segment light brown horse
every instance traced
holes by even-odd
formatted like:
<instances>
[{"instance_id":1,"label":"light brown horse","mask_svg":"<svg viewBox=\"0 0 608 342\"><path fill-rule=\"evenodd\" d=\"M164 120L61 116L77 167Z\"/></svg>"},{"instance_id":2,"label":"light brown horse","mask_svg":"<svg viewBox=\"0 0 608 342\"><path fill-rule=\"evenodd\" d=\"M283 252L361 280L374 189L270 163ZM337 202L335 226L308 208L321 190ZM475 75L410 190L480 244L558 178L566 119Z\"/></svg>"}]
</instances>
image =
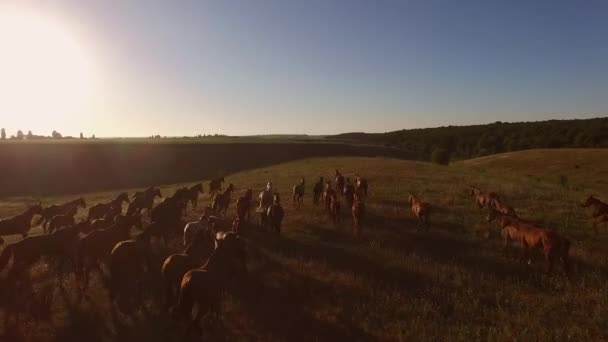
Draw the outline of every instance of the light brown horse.
<instances>
[{"instance_id":1,"label":"light brown horse","mask_svg":"<svg viewBox=\"0 0 608 342\"><path fill-rule=\"evenodd\" d=\"M314 185L313 190L313 204L318 205L319 202L321 197L324 190L324 177L320 176L322 177L319 177L319 181Z\"/></svg>"},{"instance_id":2,"label":"light brown horse","mask_svg":"<svg viewBox=\"0 0 608 342\"><path fill-rule=\"evenodd\" d=\"M110 254L110 260L109 264L110 278L109 291L112 302L117 304L120 311L126 314L130 314L136 306L141 303L142 285L144 273L151 269L149 251L150 234L145 230L136 237L136 238L119 242L115 245Z\"/></svg>"},{"instance_id":3,"label":"light brown horse","mask_svg":"<svg viewBox=\"0 0 608 342\"><path fill-rule=\"evenodd\" d=\"M190 202L193 208L197 208L198 202L199 194L203 194L203 187L201 183L197 183L189 188L187 194L185 194L186 199Z\"/></svg>"},{"instance_id":4,"label":"light brown horse","mask_svg":"<svg viewBox=\"0 0 608 342\"><path fill-rule=\"evenodd\" d=\"M329 215L335 227L339 225L341 220L340 213L340 202L336 194L335 193L330 195L329 200Z\"/></svg>"},{"instance_id":5,"label":"light brown horse","mask_svg":"<svg viewBox=\"0 0 608 342\"><path fill-rule=\"evenodd\" d=\"M251 207L253 198L253 193L251 189L247 189L244 195L239 197L236 202L236 208L237 216L241 222L245 221L249 222L250 216Z\"/></svg>"},{"instance_id":6,"label":"light brown horse","mask_svg":"<svg viewBox=\"0 0 608 342\"><path fill-rule=\"evenodd\" d=\"M242 284L247 277L246 256L244 243L235 233L217 233L215 244L215 248L206 263L201 267L188 271L181 280L178 304L171 309L172 317L185 319L189 321L187 332L196 329L200 331L199 322L209 314L219 317L222 297L222 293L231 283ZM193 306L197 306L197 315L192 319Z\"/></svg>"},{"instance_id":7,"label":"light brown horse","mask_svg":"<svg viewBox=\"0 0 608 342\"><path fill-rule=\"evenodd\" d=\"M66 214L62 214L54 216L49 222L48 230L51 234L56 230L62 227L75 225L75 216L77 212L78 208L73 206Z\"/></svg>"},{"instance_id":8,"label":"light brown horse","mask_svg":"<svg viewBox=\"0 0 608 342\"><path fill-rule=\"evenodd\" d=\"M366 200L368 196L368 183L367 179L364 178L357 174L355 174L355 184L356 190L360 195L360 199L362 200Z\"/></svg>"},{"instance_id":9,"label":"light brown horse","mask_svg":"<svg viewBox=\"0 0 608 342\"><path fill-rule=\"evenodd\" d=\"M517 216L515 209L511 206L508 205L499 199L495 198L492 198L489 206L490 210L494 210L504 215Z\"/></svg>"},{"instance_id":10,"label":"light brown horse","mask_svg":"<svg viewBox=\"0 0 608 342\"><path fill-rule=\"evenodd\" d=\"M411 210L417 220L419 228L420 230L420 226L424 226L427 231L430 226L431 205L428 203L421 200L416 196L410 193L408 198L408 202Z\"/></svg>"},{"instance_id":11,"label":"light brown horse","mask_svg":"<svg viewBox=\"0 0 608 342\"><path fill-rule=\"evenodd\" d=\"M152 187L143 192L138 192L134 195L133 200L129 205L127 211L127 215L132 215L140 212L145 209L149 212L153 209L154 203L156 197L163 198L159 188Z\"/></svg>"},{"instance_id":12,"label":"light brown horse","mask_svg":"<svg viewBox=\"0 0 608 342\"><path fill-rule=\"evenodd\" d=\"M98 263L107 258L110 254L113 248L118 242L130 239L130 228L134 226L142 229L141 215L137 214L130 216L118 216L113 225L108 228L99 230L95 230L78 240L75 245L76 253L76 265L77 275L81 282L81 290L85 290L88 286L90 272L93 267L102 273Z\"/></svg>"},{"instance_id":13,"label":"light brown horse","mask_svg":"<svg viewBox=\"0 0 608 342\"><path fill-rule=\"evenodd\" d=\"M212 209L219 215L225 214L229 206L231 199L231 194L234 188L232 182L226 189L223 193L214 195L212 205Z\"/></svg>"},{"instance_id":14,"label":"light brown horse","mask_svg":"<svg viewBox=\"0 0 608 342\"><path fill-rule=\"evenodd\" d=\"M85 201L83 198L79 198L72 201L59 205L51 205L43 209L41 213L40 212L41 217L36 224L42 224L43 230L46 234L49 221L56 215L66 214L72 207L77 207L86 208L87 206Z\"/></svg>"},{"instance_id":15,"label":"light brown horse","mask_svg":"<svg viewBox=\"0 0 608 342\"><path fill-rule=\"evenodd\" d=\"M25 211L21 214L8 218L0 219L0 236L19 234L24 238L26 238L31 228L31 223L33 216L37 214L41 214L43 210L40 204L35 205L31 206Z\"/></svg>"},{"instance_id":16,"label":"light brown horse","mask_svg":"<svg viewBox=\"0 0 608 342\"><path fill-rule=\"evenodd\" d=\"M214 238L215 234L211 229L203 228L196 232L191 244L181 253L172 254L166 258L162 266L162 274L165 291L165 301L167 308L175 303L176 294L179 295L181 281L185 273L190 270L201 266L204 260L208 258L215 247Z\"/></svg>"},{"instance_id":17,"label":"light brown horse","mask_svg":"<svg viewBox=\"0 0 608 342\"><path fill-rule=\"evenodd\" d=\"M546 262L546 269L547 273L551 272L553 265L558 258L561 262L566 275L570 274L569 259L569 255L570 241L560 236L554 231L517 218L512 216L502 214L492 210L487 220L490 221L499 218L502 229L501 234L504 241L504 252L507 253L507 249L510 241L519 242L522 248L522 261L528 260L530 262L529 252L534 249L542 249Z\"/></svg>"},{"instance_id":18,"label":"light brown horse","mask_svg":"<svg viewBox=\"0 0 608 342\"><path fill-rule=\"evenodd\" d=\"M300 208L299 207L304 205L303 201L305 189L305 179L301 177L301 180L299 184L295 184L293 187L292 191L293 197L293 203L296 208Z\"/></svg>"},{"instance_id":19,"label":"light brown horse","mask_svg":"<svg viewBox=\"0 0 608 342\"><path fill-rule=\"evenodd\" d=\"M209 193L212 198L217 194L221 193L222 189L222 184L224 181L224 177L222 177L211 180L209 184Z\"/></svg>"},{"instance_id":20,"label":"light brown horse","mask_svg":"<svg viewBox=\"0 0 608 342\"><path fill-rule=\"evenodd\" d=\"M99 203L92 206L89 210L87 220L90 221L105 217L113 208L116 212L116 208L120 208L121 213L122 211L122 206L123 202L130 203L129 199L128 194L123 192L123 193L119 194L116 198L106 203Z\"/></svg>"},{"instance_id":21,"label":"light brown horse","mask_svg":"<svg viewBox=\"0 0 608 342\"><path fill-rule=\"evenodd\" d=\"M336 191L333 189L331 181L327 181L325 185L325 188L323 194L323 199L325 203L325 208L328 213L329 213L330 209L330 197L336 195Z\"/></svg>"},{"instance_id":22,"label":"light brown horse","mask_svg":"<svg viewBox=\"0 0 608 342\"><path fill-rule=\"evenodd\" d=\"M493 200L501 200L497 193L491 192L486 192L482 191L478 188L470 185L470 194L474 199L475 202L479 209L483 209L485 208L490 209L492 205Z\"/></svg>"},{"instance_id":23,"label":"light brown horse","mask_svg":"<svg viewBox=\"0 0 608 342\"><path fill-rule=\"evenodd\" d=\"M365 215L366 207L365 209L365 204L361 197L362 196L359 192L355 192L353 196L352 212L353 222L353 236L356 238L360 238L361 236L362 221Z\"/></svg>"}]
</instances>

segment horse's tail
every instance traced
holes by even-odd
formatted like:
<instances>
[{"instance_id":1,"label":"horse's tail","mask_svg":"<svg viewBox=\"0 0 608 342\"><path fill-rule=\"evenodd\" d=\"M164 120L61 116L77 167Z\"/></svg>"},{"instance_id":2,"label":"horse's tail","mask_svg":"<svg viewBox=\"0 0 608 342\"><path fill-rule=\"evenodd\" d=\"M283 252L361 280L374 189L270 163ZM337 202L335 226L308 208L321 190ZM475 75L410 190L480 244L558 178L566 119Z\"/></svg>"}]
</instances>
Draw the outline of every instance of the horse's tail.
<instances>
[{"instance_id":1,"label":"horse's tail","mask_svg":"<svg viewBox=\"0 0 608 342\"><path fill-rule=\"evenodd\" d=\"M0 272L5 268L8 263L8 262L13 254L14 250L14 245L9 245L4 248L4 249L0 255Z\"/></svg>"}]
</instances>

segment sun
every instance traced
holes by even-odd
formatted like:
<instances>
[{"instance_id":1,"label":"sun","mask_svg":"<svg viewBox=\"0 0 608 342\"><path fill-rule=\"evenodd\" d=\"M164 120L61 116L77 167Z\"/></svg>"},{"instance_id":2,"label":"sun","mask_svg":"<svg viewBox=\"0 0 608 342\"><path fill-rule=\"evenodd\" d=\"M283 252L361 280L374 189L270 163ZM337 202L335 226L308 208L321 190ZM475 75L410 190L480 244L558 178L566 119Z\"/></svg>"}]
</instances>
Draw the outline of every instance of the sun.
<instances>
[{"instance_id":1,"label":"sun","mask_svg":"<svg viewBox=\"0 0 608 342\"><path fill-rule=\"evenodd\" d=\"M33 130L46 134L55 127L59 129L77 115L81 114L90 104L95 93L97 82L94 66L81 43L69 28L53 18L25 11L0 8L0 126L14 129Z\"/></svg>"}]
</instances>

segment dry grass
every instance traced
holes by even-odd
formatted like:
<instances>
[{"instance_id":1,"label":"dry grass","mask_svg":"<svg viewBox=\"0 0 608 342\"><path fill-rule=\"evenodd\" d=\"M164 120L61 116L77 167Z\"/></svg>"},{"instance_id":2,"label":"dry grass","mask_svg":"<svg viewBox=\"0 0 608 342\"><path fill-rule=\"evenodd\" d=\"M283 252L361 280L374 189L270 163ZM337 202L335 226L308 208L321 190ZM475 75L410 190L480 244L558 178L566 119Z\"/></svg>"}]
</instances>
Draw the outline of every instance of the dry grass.
<instances>
[{"instance_id":1,"label":"dry grass","mask_svg":"<svg viewBox=\"0 0 608 342\"><path fill-rule=\"evenodd\" d=\"M592 191L608 201L601 177L608 172L606 151L566 150L560 152L530 151L458 163L445 167L425 163L376 158L330 158L303 160L231 175L227 178L239 191L249 188L259 192L270 178L281 195L286 213L283 235L279 238L252 225L244 232L248 245L250 280L245 294L230 295L224 306L223 324L204 333L213 340L308 341L365 340L605 340L608 329L605 319L608 313L606 227L596 232L590 227L589 212L577 207L584 196ZM179 338L169 319L151 302L135 319L123 320L112 317L104 282L97 276L89 301L79 302L71 291L74 280L72 276L65 280L67 293L56 290L46 317L34 319L27 313L29 323L18 326L1 326L0 339L13 341L28 340L96 341L127 340L165 341ZM548 276L542 273L542 259L527 267L502 255L495 227L490 228L465 192L468 183L500 193L525 217L542 222L572 239L576 274L570 282L559 272ZM335 229L321 208L312 206L311 189L318 175L331 176L337 167L346 175L358 172L370 180L370 197L363 229L365 240L355 242L351 237L351 221L348 211L343 209L343 225ZM436 207L430 233L419 233L406 203L408 191L416 193ZM303 175L308 183L304 209L295 210L290 201L291 188ZM20 211L29 198L12 198L0 202L0 215L9 215ZM38 281L35 289L57 285L41 262L33 272ZM93 203L110 198L114 193L85 194L86 202ZM180 185L162 187L163 193L170 193ZM160 259L169 252L155 245ZM64 198L44 198L43 203L58 202ZM559 182L561 174L568 178L568 183ZM233 217L234 206L228 211ZM203 203L210 201L205 194Z\"/></svg>"}]
</instances>

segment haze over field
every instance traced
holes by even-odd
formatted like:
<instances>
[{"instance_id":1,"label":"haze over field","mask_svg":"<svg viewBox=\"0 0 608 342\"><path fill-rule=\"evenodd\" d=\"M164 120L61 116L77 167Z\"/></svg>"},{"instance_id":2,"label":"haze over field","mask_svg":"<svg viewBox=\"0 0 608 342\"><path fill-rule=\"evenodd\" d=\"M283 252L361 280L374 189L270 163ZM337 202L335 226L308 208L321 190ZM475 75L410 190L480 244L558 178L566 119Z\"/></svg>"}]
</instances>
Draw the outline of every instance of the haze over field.
<instances>
[{"instance_id":1,"label":"haze over field","mask_svg":"<svg viewBox=\"0 0 608 342\"><path fill-rule=\"evenodd\" d=\"M47 135L53 128L75 137L82 131L102 136L194 135L205 132L238 135L281 133L331 134L354 131L379 132L407 128L478 123L601 116L608 106L608 45L604 44L608 31L608 3L601 1L572 2L566 1L381 1L182 1L175 3L160 1L6 1L0 3L0 114L2 126L10 133L21 129Z\"/></svg>"}]
</instances>

